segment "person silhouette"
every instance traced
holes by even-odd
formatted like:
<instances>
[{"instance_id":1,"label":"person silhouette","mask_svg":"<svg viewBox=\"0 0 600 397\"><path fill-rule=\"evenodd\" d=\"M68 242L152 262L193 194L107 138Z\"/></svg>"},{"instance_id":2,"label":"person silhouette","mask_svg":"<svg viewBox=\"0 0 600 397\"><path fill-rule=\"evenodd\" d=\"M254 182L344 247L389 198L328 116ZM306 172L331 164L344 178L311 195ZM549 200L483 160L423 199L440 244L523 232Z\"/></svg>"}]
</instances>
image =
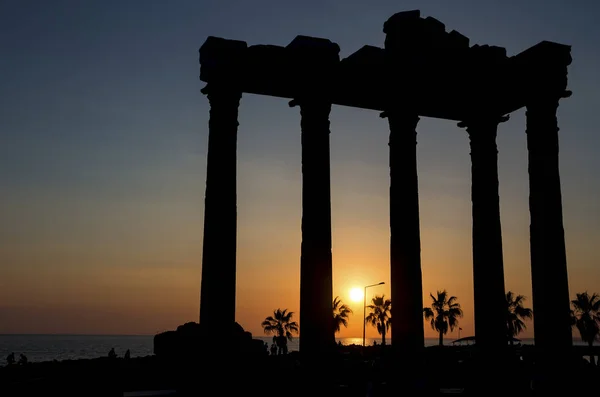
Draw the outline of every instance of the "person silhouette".
<instances>
[{"instance_id":1,"label":"person silhouette","mask_svg":"<svg viewBox=\"0 0 600 397\"><path fill-rule=\"evenodd\" d=\"M16 360L15 357L15 353L13 352L9 354L6 359L8 365L12 365L15 364Z\"/></svg>"},{"instance_id":2,"label":"person silhouette","mask_svg":"<svg viewBox=\"0 0 600 397\"><path fill-rule=\"evenodd\" d=\"M19 363L19 365L27 365L28 361L27 357L23 354L20 354Z\"/></svg>"}]
</instances>

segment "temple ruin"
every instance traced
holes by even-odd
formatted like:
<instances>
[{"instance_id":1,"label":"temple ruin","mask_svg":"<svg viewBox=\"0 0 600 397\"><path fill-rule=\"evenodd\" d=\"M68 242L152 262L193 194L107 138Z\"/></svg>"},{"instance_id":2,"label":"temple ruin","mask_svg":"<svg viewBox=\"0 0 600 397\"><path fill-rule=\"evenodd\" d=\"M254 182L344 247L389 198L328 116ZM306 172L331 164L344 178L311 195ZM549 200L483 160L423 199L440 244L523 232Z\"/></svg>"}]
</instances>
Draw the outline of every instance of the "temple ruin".
<instances>
[{"instance_id":1,"label":"temple ruin","mask_svg":"<svg viewBox=\"0 0 600 397\"><path fill-rule=\"evenodd\" d=\"M396 13L384 25L385 43L383 48L366 45L343 60L339 58L339 45L325 39L298 35L288 46L250 45L243 41L209 37L200 49L200 80L208 84L201 90L209 99L210 109L201 290L200 326L206 328L235 321L236 274L236 149L238 108L243 92L287 98L291 107L299 106L301 117L302 171L302 225L300 307L300 348L302 356L325 353L335 343L332 322L332 282L329 115L332 104L375 110L389 122L391 282L393 350L400 356L416 357L424 346L424 335L416 135L419 116L453 120L466 129L470 141L472 168L473 269L476 337L480 350L490 352L506 347L504 270L499 205L496 133L498 124L506 120L511 112L526 107L526 134L528 153L531 267L536 350L567 349L572 345L569 296L559 172L557 110L560 98L567 98L567 67L571 63L570 46L544 41L511 57L502 46L470 45L470 40L455 30L447 32L444 24L431 17L422 18L418 10Z\"/></svg>"}]
</instances>

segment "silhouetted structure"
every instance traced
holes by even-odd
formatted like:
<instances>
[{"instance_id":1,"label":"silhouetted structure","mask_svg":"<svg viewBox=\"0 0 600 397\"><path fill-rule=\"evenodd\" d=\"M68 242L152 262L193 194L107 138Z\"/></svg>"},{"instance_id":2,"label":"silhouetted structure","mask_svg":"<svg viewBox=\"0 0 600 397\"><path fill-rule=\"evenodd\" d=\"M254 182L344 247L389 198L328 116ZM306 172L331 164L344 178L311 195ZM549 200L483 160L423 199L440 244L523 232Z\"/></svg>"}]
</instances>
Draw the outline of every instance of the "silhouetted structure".
<instances>
[{"instance_id":1,"label":"silhouetted structure","mask_svg":"<svg viewBox=\"0 0 600 397\"><path fill-rule=\"evenodd\" d=\"M396 13L384 24L385 48L366 46L340 61L338 45L322 38L298 36L287 46L250 45L240 41L209 37L200 49L200 79L208 84L202 91L210 100L209 145L206 187L200 325L207 328L235 320L236 218L236 144L238 104L243 92L291 99L290 106L300 105L302 139L302 237L300 306L300 348L303 356L326 351L335 343L331 323L332 280L329 139L329 114L332 104L376 110L389 120L390 133L391 298L395 305L392 318L393 350L411 362L420 357L424 343L416 140L416 127L420 116L454 120L467 129L471 146L472 176L473 258L475 301L475 325L478 348L482 355L496 355L506 348L503 258L499 206L496 134L498 124L507 119L509 113L527 107L527 142L529 154L531 259L536 347L547 363L564 358L572 344L569 317L569 300L558 161L558 132L556 115L559 99L570 96L567 86L567 66L571 63L570 46L544 41L517 55L508 57L504 47L469 45L469 39L456 31L446 32L444 24L431 17L421 18L419 10Z\"/></svg>"}]
</instances>

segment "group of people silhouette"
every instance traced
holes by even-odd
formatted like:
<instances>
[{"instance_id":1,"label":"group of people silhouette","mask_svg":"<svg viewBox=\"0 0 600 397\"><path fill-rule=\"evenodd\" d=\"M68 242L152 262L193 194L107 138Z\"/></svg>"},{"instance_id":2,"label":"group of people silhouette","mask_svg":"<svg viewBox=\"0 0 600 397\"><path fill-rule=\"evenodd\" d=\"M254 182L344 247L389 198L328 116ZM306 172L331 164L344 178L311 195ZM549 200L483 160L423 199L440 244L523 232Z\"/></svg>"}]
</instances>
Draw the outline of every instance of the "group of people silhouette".
<instances>
[{"instance_id":1,"label":"group of people silhouette","mask_svg":"<svg viewBox=\"0 0 600 397\"><path fill-rule=\"evenodd\" d=\"M283 346L278 346L274 341L269 348L269 343L265 342L264 343L264 350L266 354L273 356L280 355L284 355L288 353L288 350L287 345Z\"/></svg>"}]
</instances>

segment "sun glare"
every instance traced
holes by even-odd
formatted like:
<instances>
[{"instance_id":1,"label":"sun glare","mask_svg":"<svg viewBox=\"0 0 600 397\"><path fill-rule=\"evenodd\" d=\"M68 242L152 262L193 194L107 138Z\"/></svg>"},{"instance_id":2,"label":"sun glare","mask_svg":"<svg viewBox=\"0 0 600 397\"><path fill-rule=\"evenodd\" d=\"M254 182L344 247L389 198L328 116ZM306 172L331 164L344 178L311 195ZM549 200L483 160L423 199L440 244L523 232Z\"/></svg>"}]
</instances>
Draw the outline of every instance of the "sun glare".
<instances>
[{"instance_id":1,"label":"sun glare","mask_svg":"<svg viewBox=\"0 0 600 397\"><path fill-rule=\"evenodd\" d=\"M359 288L355 287L350 290L350 299L354 302L359 302L363 300L363 292L361 288Z\"/></svg>"}]
</instances>

